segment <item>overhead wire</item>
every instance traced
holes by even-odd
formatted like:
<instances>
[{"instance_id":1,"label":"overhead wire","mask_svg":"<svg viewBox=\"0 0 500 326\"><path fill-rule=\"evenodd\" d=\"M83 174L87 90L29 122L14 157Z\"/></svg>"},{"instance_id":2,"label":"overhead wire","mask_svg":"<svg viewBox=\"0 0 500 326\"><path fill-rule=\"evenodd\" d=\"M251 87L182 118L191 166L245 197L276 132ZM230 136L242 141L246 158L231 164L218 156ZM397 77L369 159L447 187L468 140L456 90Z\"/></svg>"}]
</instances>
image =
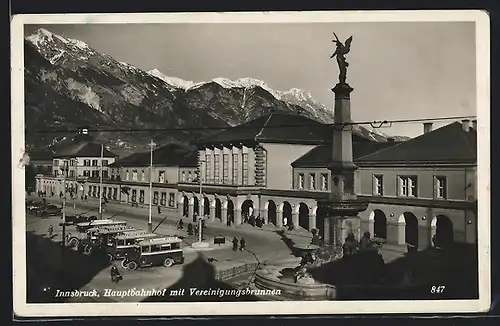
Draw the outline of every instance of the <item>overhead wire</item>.
<instances>
[{"instance_id":1,"label":"overhead wire","mask_svg":"<svg viewBox=\"0 0 500 326\"><path fill-rule=\"evenodd\" d=\"M322 122L311 121L311 123L279 124L273 125L259 124L261 125L247 124L243 124L232 127L233 126L219 126L209 127L205 126L195 127L197 126L170 128L172 127L158 128L104 128L97 125L95 129L88 127L81 127L76 129L62 128L58 128L38 129L26 131L26 135L37 134L76 133L86 128L90 132L163 132L186 131L198 131L221 130L225 130L233 128L244 129L256 129L293 128L311 126L316 126ZM424 118L412 119L377 120L367 121L354 121L339 123L322 123L326 126L341 126L341 127L357 125L369 125L374 129L389 127L396 123L411 123L434 122L454 120L475 119L477 116L454 116L452 117Z\"/></svg>"}]
</instances>

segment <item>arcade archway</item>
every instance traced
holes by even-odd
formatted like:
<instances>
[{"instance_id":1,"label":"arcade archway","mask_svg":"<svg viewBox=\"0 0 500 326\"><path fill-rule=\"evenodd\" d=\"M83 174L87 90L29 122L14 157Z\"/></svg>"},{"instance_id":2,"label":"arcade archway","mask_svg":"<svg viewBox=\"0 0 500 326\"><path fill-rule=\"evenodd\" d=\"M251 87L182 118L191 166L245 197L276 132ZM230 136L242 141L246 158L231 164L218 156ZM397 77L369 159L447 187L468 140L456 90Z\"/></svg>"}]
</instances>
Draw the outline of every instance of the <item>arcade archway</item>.
<instances>
[{"instance_id":1,"label":"arcade archway","mask_svg":"<svg viewBox=\"0 0 500 326\"><path fill-rule=\"evenodd\" d=\"M230 199L228 199L227 206L227 215L228 225L230 225L230 223L234 223L234 204L232 200Z\"/></svg>"},{"instance_id":2,"label":"arcade archway","mask_svg":"<svg viewBox=\"0 0 500 326\"><path fill-rule=\"evenodd\" d=\"M286 202L283 202L282 215L283 224L284 226L289 225L292 223L292 209L291 205L288 201L284 201ZM286 224L285 222L286 220Z\"/></svg>"},{"instance_id":3,"label":"arcade archway","mask_svg":"<svg viewBox=\"0 0 500 326\"><path fill-rule=\"evenodd\" d=\"M203 202L203 215L208 216L210 216L210 202L208 198L206 197L204 197Z\"/></svg>"},{"instance_id":4,"label":"arcade archway","mask_svg":"<svg viewBox=\"0 0 500 326\"><path fill-rule=\"evenodd\" d=\"M453 243L454 242L453 223L449 217L444 215L439 215L437 216L436 217L437 221L436 222L436 234L437 242L438 240L440 246L444 247L449 245Z\"/></svg>"},{"instance_id":5,"label":"arcade archway","mask_svg":"<svg viewBox=\"0 0 500 326\"><path fill-rule=\"evenodd\" d=\"M218 198L216 198L215 201L215 217L218 219L222 220L222 204L220 199Z\"/></svg>"},{"instance_id":6,"label":"arcade archway","mask_svg":"<svg viewBox=\"0 0 500 326\"><path fill-rule=\"evenodd\" d=\"M196 216L199 216L199 201L197 197L195 195L193 198L193 221L197 222L196 221Z\"/></svg>"},{"instance_id":7,"label":"arcade archway","mask_svg":"<svg viewBox=\"0 0 500 326\"><path fill-rule=\"evenodd\" d=\"M403 213L405 224L405 242L414 246L418 247L418 222L417 217L413 214L409 212L404 212L406 213Z\"/></svg>"},{"instance_id":8,"label":"arcade archway","mask_svg":"<svg viewBox=\"0 0 500 326\"><path fill-rule=\"evenodd\" d=\"M374 215L374 234L373 236L377 238L387 239L387 220L386 216L383 211L377 209L373 211Z\"/></svg>"},{"instance_id":9,"label":"arcade archway","mask_svg":"<svg viewBox=\"0 0 500 326\"><path fill-rule=\"evenodd\" d=\"M274 201L270 200L268 202L267 209L267 213L268 223L275 224L273 225L277 226L277 209L276 204Z\"/></svg>"},{"instance_id":10,"label":"arcade archway","mask_svg":"<svg viewBox=\"0 0 500 326\"><path fill-rule=\"evenodd\" d=\"M183 196L183 212L182 216L185 217L187 217L189 213L188 214L189 210L189 200L187 196Z\"/></svg>"},{"instance_id":11,"label":"arcade archway","mask_svg":"<svg viewBox=\"0 0 500 326\"><path fill-rule=\"evenodd\" d=\"M253 201L251 200L246 200L242 203L241 207L242 217L249 217L253 212Z\"/></svg>"},{"instance_id":12,"label":"arcade archway","mask_svg":"<svg viewBox=\"0 0 500 326\"><path fill-rule=\"evenodd\" d=\"M307 205L303 203L300 203L299 206L299 226L307 230L309 230L309 209Z\"/></svg>"}]
</instances>

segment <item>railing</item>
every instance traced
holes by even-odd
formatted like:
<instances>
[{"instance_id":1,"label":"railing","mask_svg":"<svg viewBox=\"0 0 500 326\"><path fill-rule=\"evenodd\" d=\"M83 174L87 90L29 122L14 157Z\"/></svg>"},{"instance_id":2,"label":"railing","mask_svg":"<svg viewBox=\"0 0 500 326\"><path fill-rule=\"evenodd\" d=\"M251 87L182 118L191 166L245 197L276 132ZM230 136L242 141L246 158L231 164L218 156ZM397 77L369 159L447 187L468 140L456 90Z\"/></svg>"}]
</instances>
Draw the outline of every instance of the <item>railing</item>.
<instances>
[{"instance_id":1,"label":"railing","mask_svg":"<svg viewBox=\"0 0 500 326\"><path fill-rule=\"evenodd\" d=\"M217 271L215 274L215 279L221 281L219 280L223 280L237 276L244 273L253 272L256 270L258 263L246 263L246 264L236 267L230 268L225 270Z\"/></svg>"}]
</instances>

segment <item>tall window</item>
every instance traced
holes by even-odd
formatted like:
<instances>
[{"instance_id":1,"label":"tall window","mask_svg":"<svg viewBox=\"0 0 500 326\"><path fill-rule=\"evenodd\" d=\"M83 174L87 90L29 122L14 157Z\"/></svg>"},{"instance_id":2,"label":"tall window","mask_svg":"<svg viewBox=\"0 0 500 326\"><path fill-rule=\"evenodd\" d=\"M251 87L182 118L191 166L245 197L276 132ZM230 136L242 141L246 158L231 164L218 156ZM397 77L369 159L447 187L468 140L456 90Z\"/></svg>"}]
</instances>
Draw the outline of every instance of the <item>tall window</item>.
<instances>
[{"instance_id":1,"label":"tall window","mask_svg":"<svg viewBox=\"0 0 500 326\"><path fill-rule=\"evenodd\" d=\"M102 173L103 178L106 179L108 178L108 171L107 170L103 170Z\"/></svg>"},{"instance_id":2,"label":"tall window","mask_svg":"<svg viewBox=\"0 0 500 326\"><path fill-rule=\"evenodd\" d=\"M138 172L137 170L133 170L132 176L132 180L134 181L138 181Z\"/></svg>"},{"instance_id":3,"label":"tall window","mask_svg":"<svg viewBox=\"0 0 500 326\"><path fill-rule=\"evenodd\" d=\"M107 165L108 167L108 160L102 160L102 166L106 167Z\"/></svg>"},{"instance_id":4,"label":"tall window","mask_svg":"<svg viewBox=\"0 0 500 326\"><path fill-rule=\"evenodd\" d=\"M95 178L99 177L99 171L92 171L92 178Z\"/></svg>"},{"instance_id":5,"label":"tall window","mask_svg":"<svg viewBox=\"0 0 500 326\"><path fill-rule=\"evenodd\" d=\"M159 192L157 191L155 191L153 197L153 204L157 205L159 200Z\"/></svg>"},{"instance_id":6,"label":"tall window","mask_svg":"<svg viewBox=\"0 0 500 326\"><path fill-rule=\"evenodd\" d=\"M304 175L303 173L299 173L298 176L298 189L304 189Z\"/></svg>"},{"instance_id":7,"label":"tall window","mask_svg":"<svg viewBox=\"0 0 500 326\"><path fill-rule=\"evenodd\" d=\"M162 192L161 195L161 205L164 206L166 205L166 194L167 196L166 192Z\"/></svg>"},{"instance_id":8,"label":"tall window","mask_svg":"<svg viewBox=\"0 0 500 326\"><path fill-rule=\"evenodd\" d=\"M229 178L228 180L229 174L229 155L227 154L223 154L223 183L225 184L229 183Z\"/></svg>"},{"instance_id":9,"label":"tall window","mask_svg":"<svg viewBox=\"0 0 500 326\"><path fill-rule=\"evenodd\" d=\"M321 176L321 190L328 190L328 174L326 173L322 173Z\"/></svg>"},{"instance_id":10,"label":"tall window","mask_svg":"<svg viewBox=\"0 0 500 326\"><path fill-rule=\"evenodd\" d=\"M53 164L55 166L59 166L59 160L58 159L54 159ZM88 161L87 159L86 161Z\"/></svg>"},{"instance_id":11,"label":"tall window","mask_svg":"<svg viewBox=\"0 0 500 326\"><path fill-rule=\"evenodd\" d=\"M159 183L165 183L165 171L159 171L159 175L158 180Z\"/></svg>"},{"instance_id":12,"label":"tall window","mask_svg":"<svg viewBox=\"0 0 500 326\"><path fill-rule=\"evenodd\" d=\"M141 172L141 181L143 181L144 183L145 179L145 172L143 169Z\"/></svg>"},{"instance_id":13,"label":"tall window","mask_svg":"<svg viewBox=\"0 0 500 326\"><path fill-rule=\"evenodd\" d=\"M415 176L399 176L399 196L416 197L417 195L417 177Z\"/></svg>"},{"instance_id":14,"label":"tall window","mask_svg":"<svg viewBox=\"0 0 500 326\"><path fill-rule=\"evenodd\" d=\"M118 188L114 188L113 191L113 199L116 200L117 200L118 190Z\"/></svg>"},{"instance_id":15,"label":"tall window","mask_svg":"<svg viewBox=\"0 0 500 326\"><path fill-rule=\"evenodd\" d=\"M444 176L436 176L435 179L436 198L441 199L446 199L447 197L447 178Z\"/></svg>"},{"instance_id":16,"label":"tall window","mask_svg":"<svg viewBox=\"0 0 500 326\"><path fill-rule=\"evenodd\" d=\"M85 159L84 162L84 166L90 166L90 160L89 159Z\"/></svg>"},{"instance_id":17,"label":"tall window","mask_svg":"<svg viewBox=\"0 0 500 326\"><path fill-rule=\"evenodd\" d=\"M137 201L137 191L138 190L134 189L132 191L132 201L135 202Z\"/></svg>"},{"instance_id":18,"label":"tall window","mask_svg":"<svg viewBox=\"0 0 500 326\"><path fill-rule=\"evenodd\" d=\"M125 180L128 181L129 179L129 170L126 170L125 176Z\"/></svg>"},{"instance_id":19,"label":"tall window","mask_svg":"<svg viewBox=\"0 0 500 326\"><path fill-rule=\"evenodd\" d=\"M181 176L181 181L184 182L186 181L186 172L184 171L182 171Z\"/></svg>"},{"instance_id":20,"label":"tall window","mask_svg":"<svg viewBox=\"0 0 500 326\"><path fill-rule=\"evenodd\" d=\"M83 173L83 176L86 177L90 177L90 171L89 170L85 170Z\"/></svg>"},{"instance_id":21,"label":"tall window","mask_svg":"<svg viewBox=\"0 0 500 326\"><path fill-rule=\"evenodd\" d=\"M169 193L168 206L171 207L175 207L175 193Z\"/></svg>"},{"instance_id":22,"label":"tall window","mask_svg":"<svg viewBox=\"0 0 500 326\"><path fill-rule=\"evenodd\" d=\"M381 175L373 175L373 195L383 196L383 176Z\"/></svg>"},{"instance_id":23,"label":"tall window","mask_svg":"<svg viewBox=\"0 0 500 326\"><path fill-rule=\"evenodd\" d=\"M311 190L315 190L316 188L316 181L315 174L311 174L313 173L309 174L309 189Z\"/></svg>"},{"instance_id":24,"label":"tall window","mask_svg":"<svg viewBox=\"0 0 500 326\"><path fill-rule=\"evenodd\" d=\"M75 172L76 171L72 170L70 172L70 177L74 177L75 176Z\"/></svg>"},{"instance_id":25,"label":"tall window","mask_svg":"<svg viewBox=\"0 0 500 326\"><path fill-rule=\"evenodd\" d=\"M145 194L144 190L140 190L140 192L139 199L140 203L144 203L144 200Z\"/></svg>"},{"instance_id":26,"label":"tall window","mask_svg":"<svg viewBox=\"0 0 500 326\"><path fill-rule=\"evenodd\" d=\"M219 178L220 160L220 155L215 154L214 157L214 178L215 183L217 183L219 182Z\"/></svg>"},{"instance_id":27,"label":"tall window","mask_svg":"<svg viewBox=\"0 0 500 326\"><path fill-rule=\"evenodd\" d=\"M92 166L98 166L98 160L97 159L93 159L92 162Z\"/></svg>"},{"instance_id":28,"label":"tall window","mask_svg":"<svg viewBox=\"0 0 500 326\"><path fill-rule=\"evenodd\" d=\"M245 153L243 154L242 155L242 181L243 185L247 185L248 183L248 179L249 175L248 170L248 155L249 154Z\"/></svg>"},{"instance_id":29,"label":"tall window","mask_svg":"<svg viewBox=\"0 0 500 326\"><path fill-rule=\"evenodd\" d=\"M238 168L239 170L238 163L238 156L237 154L233 154L232 157L232 183L236 185L237 183L238 185Z\"/></svg>"},{"instance_id":30,"label":"tall window","mask_svg":"<svg viewBox=\"0 0 500 326\"><path fill-rule=\"evenodd\" d=\"M206 181L206 182L210 182L210 180L212 177L211 173L212 163L212 156L210 155L206 155L205 175Z\"/></svg>"},{"instance_id":31,"label":"tall window","mask_svg":"<svg viewBox=\"0 0 500 326\"><path fill-rule=\"evenodd\" d=\"M188 182L194 181L193 180L192 173L190 170L188 173Z\"/></svg>"}]
</instances>

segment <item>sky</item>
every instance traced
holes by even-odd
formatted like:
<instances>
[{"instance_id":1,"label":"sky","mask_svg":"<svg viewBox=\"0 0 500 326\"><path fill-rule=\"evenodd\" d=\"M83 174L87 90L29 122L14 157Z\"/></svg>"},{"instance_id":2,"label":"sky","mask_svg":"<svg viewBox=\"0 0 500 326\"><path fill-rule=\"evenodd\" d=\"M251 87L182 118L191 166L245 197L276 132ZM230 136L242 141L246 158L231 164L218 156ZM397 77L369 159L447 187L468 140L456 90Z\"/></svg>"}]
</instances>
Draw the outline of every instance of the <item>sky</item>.
<instances>
[{"instance_id":1,"label":"sky","mask_svg":"<svg viewBox=\"0 0 500 326\"><path fill-rule=\"evenodd\" d=\"M476 62L475 27L473 22L369 22L363 23L294 23L222 24L211 23L181 24L84 24L58 25L25 25L25 36L42 27L54 33L83 41L96 50L145 70L156 68L166 75L196 82L206 81L219 77L234 79L250 77L262 80L271 88L282 91L297 87L309 91L315 99L333 109L333 95L331 88L338 82L338 68L335 59L329 59L334 50L333 31L342 41L353 35L351 50L346 56L349 66L346 80L354 89L351 95L352 120L359 121L413 119L476 115ZM422 123L407 123L380 129L383 133L414 137L423 133ZM448 123L434 123L434 129Z\"/></svg>"}]
</instances>

